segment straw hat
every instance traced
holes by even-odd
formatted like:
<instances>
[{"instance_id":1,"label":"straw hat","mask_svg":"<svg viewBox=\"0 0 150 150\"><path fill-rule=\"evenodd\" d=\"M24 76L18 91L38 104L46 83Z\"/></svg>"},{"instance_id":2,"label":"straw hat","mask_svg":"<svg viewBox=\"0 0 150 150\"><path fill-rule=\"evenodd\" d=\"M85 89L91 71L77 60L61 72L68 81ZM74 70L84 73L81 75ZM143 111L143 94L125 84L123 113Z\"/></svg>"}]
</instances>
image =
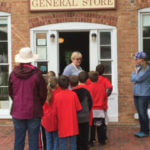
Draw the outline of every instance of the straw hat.
<instances>
[{"instance_id":1,"label":"straw hat","mask_svg":"<svg viewBox=\"0 0 150 150\"><path fill-rule=\"evenodd\" d=\"M21 63L29 63L35 61L38 57L38 55L34 54L33 54L32 50L28 47L24 47L26 48L21 48L18 54L16 55L15 60L16 62Z\"/></svg>"}]
</instances>

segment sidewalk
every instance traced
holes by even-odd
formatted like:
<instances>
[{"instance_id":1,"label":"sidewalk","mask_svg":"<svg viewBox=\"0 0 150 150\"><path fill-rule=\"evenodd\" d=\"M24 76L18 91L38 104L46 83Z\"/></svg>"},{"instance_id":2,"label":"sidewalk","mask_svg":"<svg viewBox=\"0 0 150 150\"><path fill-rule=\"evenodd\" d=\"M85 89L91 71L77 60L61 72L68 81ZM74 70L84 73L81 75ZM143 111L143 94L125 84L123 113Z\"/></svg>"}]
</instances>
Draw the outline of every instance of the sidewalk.
<instances>
[{"instance_id":1,"label":"sidewalk","mask_svg":"<svg viewBox=\"0 0 150 150\"><path fill-rule=\"evenodd\" d=\"M108 143L104 146L98 145L98 143L96 142L94 147L93 147L89 150L150 150L150 137L145 138L141 139L137 138L133 136L138 130L139 129L135 127L121 126L109 126L108 129ZM13 150L14 135L13 126L9 125L11 126L0 126L0 150ZM27 145L26 143L26 147L25 150L28 150Z\"/></svg>"}]
</instances>

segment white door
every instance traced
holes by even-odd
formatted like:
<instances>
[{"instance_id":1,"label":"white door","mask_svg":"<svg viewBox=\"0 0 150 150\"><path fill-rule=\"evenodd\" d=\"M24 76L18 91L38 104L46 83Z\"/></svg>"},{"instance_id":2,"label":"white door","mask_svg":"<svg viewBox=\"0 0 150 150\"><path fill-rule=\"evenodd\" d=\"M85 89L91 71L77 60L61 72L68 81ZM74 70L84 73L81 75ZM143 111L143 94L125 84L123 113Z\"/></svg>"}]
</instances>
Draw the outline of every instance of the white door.
<instances>
[{"instance_id":1,"label":"white door","mask_svg":"<svg viewBox=\"0 0 150 150\"><path fill-rule=\"evenodd\" d=\"M117 78L118 74L117 69L117 37L116 30L115 28L109 29L111 28L105 29L91 30L90 35L90 70L95 70L95 69L98 64L102 64L106 67L105 68L104 76L108 78L111 82L113 86L113 91L110 97L109 98L108 114L110 119L110 121L118 121L118 82ZM96 35L96 39L94 39L93 41L92 36L94 34Z\"/></svg>"},{"instance_id":2,"label":"white door","mask_svg":"<svg viewBox=\"0 0 150 150\"><path fill-rule=\"evenodd\" d=\"M40 54L40 57L37 63L37 66L43 70L53 70L58 76L59 70L59 48L58 33L61 32L89 32L89 43L89 58L90 70L95 70L95 67L100 63L106 65L106 71L104 75L108 77L111 81L113 85L113 92L111 96L109 98L109 105L108 114L111 122L112 121L118 121L118 83L117 76L118 78L117 65L117 31L116 27L104 25L88 23L80 23L76 22L78 23L63 23L51 25L44 26L32 29L31 30L31 45L34 50L39 54ZM93 34L96 35L95 39L92 38Z\"/></svg>"}]
</instances>

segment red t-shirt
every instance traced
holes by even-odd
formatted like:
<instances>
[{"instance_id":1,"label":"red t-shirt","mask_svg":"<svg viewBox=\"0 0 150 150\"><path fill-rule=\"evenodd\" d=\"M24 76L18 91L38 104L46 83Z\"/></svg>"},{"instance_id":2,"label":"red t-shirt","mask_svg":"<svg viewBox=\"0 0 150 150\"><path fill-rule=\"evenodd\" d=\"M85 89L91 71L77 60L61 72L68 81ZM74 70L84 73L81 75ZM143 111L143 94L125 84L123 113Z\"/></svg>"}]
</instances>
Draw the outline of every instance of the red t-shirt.
<instances>
[{"instance_id":1,"label":"red t-shirt","mask_svg":"<svg viewBox=\"0 0 150 150\"><path fill-rule=\"evenodd\" d=\"M83 109L82 108L82 107L79 100L77 96L73 91L66 89L67 90L63 90L55 95L55 112L57 116L58 120L58 129L59 137L62 138L72 136L78 135L79 133L78 125L78 121L77 112Z\"/></svg>"},{"instance_id":2,"label":"red t-shirt","mask_svg":"<svg viewBox=\"0 0 150 150\"><path fill-rule=\"evenodd\" d=\"M105 88L105 92L107 92L107 89L110 89L112 92L113 88L113 87L110 81L106 78L102 76L99 76L98 83L99 83ZM106 94L106 100L104 102L104 110L107 110L108 108L108 97ZM90 79L88 79L87 83L89 86L92 82Z\"/></svg>"},{"instance_id":3,"label":"red t-shirt","mask_svg":"<svg viewBox=\"0 0 150 150\"><path fill-rule=\"evenodd\" d=\"M53 132L58 130L58 124L56 116L54 109L54 103L55 99L54 98L57 93L61 91L61 90L59 87L54 91L52 93L53 98L52 96L52 102L50 104L47 102L46 101L43 107L43 110L44 114L42 120L42 124L44 128L45 128L47 132Z\"/></svg>"},{"instance_id":4,"label":"red t-shirt","mask_svg":"<svg viewBox=\"0 0 150 150\"><path fill-rule=\"evenodd\" d=\"M88 87L89 90L92 97L93 103L93 105L90 118L90 124L92 127L93 121L93 110L105 110L105 103L106 99L107 95L106 97L106 92L104 87L103 85L98 83L99 82L94 83L92 82Z\"/></svg>"}]
</instances>

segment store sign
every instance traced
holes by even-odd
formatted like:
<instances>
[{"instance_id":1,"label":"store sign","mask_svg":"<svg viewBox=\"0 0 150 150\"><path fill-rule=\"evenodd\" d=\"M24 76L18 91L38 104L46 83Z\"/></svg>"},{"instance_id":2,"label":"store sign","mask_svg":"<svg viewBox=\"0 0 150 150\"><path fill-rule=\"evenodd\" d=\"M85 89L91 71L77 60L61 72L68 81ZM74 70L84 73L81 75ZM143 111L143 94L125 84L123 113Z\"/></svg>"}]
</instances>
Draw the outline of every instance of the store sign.
<instances>
[{"instance_id":1,"label":"store sign","mask_svg":"<svg viewBox=\"0 0 150 150\"><path fill-rule=\"evenodd\" d=\"M70 10L82 10L99 9L115 9L116 7L116 0L30 0L30 10L33 11L53 11Z\"/></svg>"}]
</instances>

